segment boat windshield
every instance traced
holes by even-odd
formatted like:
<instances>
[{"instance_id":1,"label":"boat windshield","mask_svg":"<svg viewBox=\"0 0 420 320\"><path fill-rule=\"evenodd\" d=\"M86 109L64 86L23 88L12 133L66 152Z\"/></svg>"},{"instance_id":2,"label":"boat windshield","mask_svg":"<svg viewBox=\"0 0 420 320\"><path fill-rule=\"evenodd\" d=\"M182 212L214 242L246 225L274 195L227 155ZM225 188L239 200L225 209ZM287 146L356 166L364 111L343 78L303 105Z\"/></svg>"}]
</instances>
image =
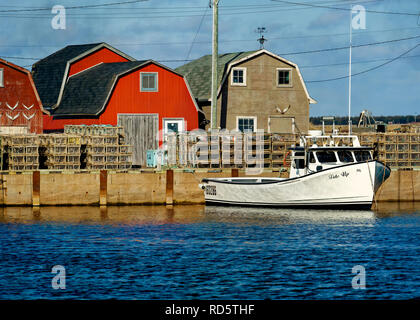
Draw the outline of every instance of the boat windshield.
<instances>
[{"instance_id":1,"label":"boat windshield","mask_svg":"<svg viewBox=\"0 0 420 320\"><path fill-rule=\"evenodd\" d=\"M345 150L341 150L336 152L340 161L344 163L349 163L354 162L354 160L351 151Z\"/></svg>"},{"instance_id":2,"label":"boat windshield","mask_svg":"<svg viewBox=\"0 0 420 320\"><path fill-rule=\"evenodd\" d=\"M358 162L370 160L372 159L369 151L354 151L355 157Z\"/></svg>"},{"instance_id":3,"label":"boat windshield","mask_svg":"<svg viewBox=\"0 0 420 320\"><path fill-rule=\"evenodd\" d=\"M316 154L317 157L319 162L322 163L332 163L337 162L337 159L335 154L334 151L317 151Z\"/></svg>"},{"instance_id":4,"label":"boat windshield","mask_svg":"<svg viewBox=\"0 0 420 320\"><path fill-rule=\"evenodd\" d=\"M309 162L312 163L316 163L315 157L313 152L310 152L309 155Z\"/></svg>"}]
</instances>

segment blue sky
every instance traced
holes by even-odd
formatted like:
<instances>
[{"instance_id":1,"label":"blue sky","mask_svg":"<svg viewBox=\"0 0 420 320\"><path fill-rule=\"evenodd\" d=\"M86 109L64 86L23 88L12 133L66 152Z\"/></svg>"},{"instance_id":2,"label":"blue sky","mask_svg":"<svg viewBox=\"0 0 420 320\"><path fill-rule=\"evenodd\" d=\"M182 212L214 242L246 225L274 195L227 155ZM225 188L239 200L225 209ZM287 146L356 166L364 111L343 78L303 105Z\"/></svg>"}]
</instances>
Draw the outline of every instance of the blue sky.
<instances>
[{"instance_id":1,"label":"blue sky","mask_svg":"<svg viewBox=\"0 0 420 320\"><path fill-rule=\"evenodd\" d=\"M42 58L67 45L97 42L105 42L138 59L153 59L173 68L211 52L212 11L208 6L209 0L153 0L102 7L74 9L69 7L115 3L116 0L81 1L61 0L16 1L12 2L0 0L0 57L29 69L36 60L28 58ZM334 115L348 115L348 79L320 82L314 82L348 75L349 49L335 50L313 53L300 53L321 49L345 47L349 45L349 28L350 12L343 10L303 6L266 0L219 0L219 53L255 50L259 48L257 27L265 27L267 31L264 36L267 40L265 48L298 64L311 96L319 102L311 107L311 116ZM376 115L420 114L420 46L413 48L420 43L420 38L353 48L353 73L358 73L378 66L414 48L404 56L378 69L352 77L352 115L358 115L364 108ZM361 4L370 12L366 12L366 30L353 30L353 42L354 46L420 36L420 17L413 15L387 14L382 12L407 13L420 13L420 0L352 1ZM54 16L50 9L55 5L66 6L66 30L52 29L51 21ZM290 0L325 7L350 8L350 0Z\"/></svg>"}]
</instances>

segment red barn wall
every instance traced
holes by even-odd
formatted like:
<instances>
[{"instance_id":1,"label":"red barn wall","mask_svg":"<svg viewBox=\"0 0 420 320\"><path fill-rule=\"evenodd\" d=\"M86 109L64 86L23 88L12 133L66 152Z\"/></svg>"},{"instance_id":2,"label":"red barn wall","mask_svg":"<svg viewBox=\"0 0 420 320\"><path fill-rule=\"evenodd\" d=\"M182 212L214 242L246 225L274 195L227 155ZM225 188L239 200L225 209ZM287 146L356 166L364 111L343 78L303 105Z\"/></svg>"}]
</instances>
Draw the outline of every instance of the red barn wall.
<instances>
[{"instance_id":1,"label":"red barn wall","mask_svg":"<svg viewBox=\"0 0 420 320\"><path fill-rule=\"evenodd\" d=\"M98 119L64 119L52 120L52 117L44 116L44 130L60 130L64 128L64 125L73 124L75 125L80 124L90 125L95 124L104 124L117 125L117 115L123 113L134 114L155 113L159 113L159 128L161 131L163 118L185 118L185 130L192 130L198 128L198 113L195 107L193 99L189 92L183 77L151 63L150 65L129 74L119 79L104 112L100 115ZM158 72L158 92L140 92L140 72Z\"/></svg>"},{"instance_id":2,"label":"red barn wall","mask_svg":"<svg viewBox=\"0 0 420 320\"><path fill-rule=\"evenodd\" d=\"M71 64L69 72L69 77L75 74L100 63L125 62L129 61L127 58L123 57L107 48L103 48L94 52Z\"/></svg>"},{"instance_id":3,"label":"red barn wall","mask_svg":"<svg viewBox=\"0 0 420 320\"><path fill-rule=\"evenodd\" d=\"M21 126L28 127L31 133L43 133L43 113L41 109L41 105L32 82L31 83L30 74L16 69L0 61L0 66L3 70L4 78L4 87L0 87L0 126ZM16 107L16 108L12 110L10 109Z\"/></svg>"}]
</instances>

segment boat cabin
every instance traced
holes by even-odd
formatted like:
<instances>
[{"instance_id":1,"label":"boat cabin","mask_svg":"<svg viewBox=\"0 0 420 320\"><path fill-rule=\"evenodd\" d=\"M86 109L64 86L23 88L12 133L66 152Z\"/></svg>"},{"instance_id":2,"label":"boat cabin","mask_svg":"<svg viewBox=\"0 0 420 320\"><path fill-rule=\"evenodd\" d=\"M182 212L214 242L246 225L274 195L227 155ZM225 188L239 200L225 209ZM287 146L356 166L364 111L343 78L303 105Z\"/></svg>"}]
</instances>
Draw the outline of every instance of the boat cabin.
<instances>
[{"instance_id":1,"label":"boat cabin","mask_svg":"<svg viewBox=\"0 0 420 320\"><path fill-rule=\"evenodd\" d=\"M342 145L342 140L335 140L339 142L334 142L334 138L338 138L331 136L332 142L323 143L321 146L316 143L307 148L300 146L290 148L291 152L291 162L290 177L296 177L305 175L310 173L327 169L338 166L359 162L363 162L373 160L373 156L372 152L373 148L360 146L357 136L347 136L353 138L351 145ZM307 145L308 141L304 141L303 145ZM310 141L314 137L308 137ZM319 138L326 138L324 137L316 137Z\"/></svg>"}]
</instances>

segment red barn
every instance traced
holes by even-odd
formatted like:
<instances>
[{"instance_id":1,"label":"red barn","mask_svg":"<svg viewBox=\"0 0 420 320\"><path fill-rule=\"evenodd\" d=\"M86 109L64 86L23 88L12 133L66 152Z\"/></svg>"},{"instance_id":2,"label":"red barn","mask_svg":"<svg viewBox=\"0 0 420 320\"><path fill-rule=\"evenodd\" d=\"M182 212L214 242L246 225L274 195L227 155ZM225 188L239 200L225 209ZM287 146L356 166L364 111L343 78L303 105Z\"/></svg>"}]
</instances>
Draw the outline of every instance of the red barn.
<instances>
[{"instance_id":1,"label":"red barn","mask_svg":"<svg viewBox=\"0 0 420 320\"><path fill-rule=\"evenodd\" d=\"M136 61L115 49L105 44L69 46L35 64L33 69L35 82L39 90L42 101L49 104L51 115L44 118L44 131L62 131L65 124L101 124L120 125L124 126L129 142L135 146L134 152L143 153L134 156L139 165L144 164L146 149L156 149L159 136L159 130L187 131L198 128L198 107L185 78L175 71L152 60Z\"/></svg>"},{"instance_id":2,"label":"red barn","mask_svg":"<svg viewBox=\"0 0 420 320\"><path fill-rule=\"evenodd\" d=\"M2 59L0 59L0 132L5 133L42 133L43 129L43 118L42 116L45 111L42 105L36 89L31 75L29 71L23 68Z\"/></svg>"}]
</instances>

